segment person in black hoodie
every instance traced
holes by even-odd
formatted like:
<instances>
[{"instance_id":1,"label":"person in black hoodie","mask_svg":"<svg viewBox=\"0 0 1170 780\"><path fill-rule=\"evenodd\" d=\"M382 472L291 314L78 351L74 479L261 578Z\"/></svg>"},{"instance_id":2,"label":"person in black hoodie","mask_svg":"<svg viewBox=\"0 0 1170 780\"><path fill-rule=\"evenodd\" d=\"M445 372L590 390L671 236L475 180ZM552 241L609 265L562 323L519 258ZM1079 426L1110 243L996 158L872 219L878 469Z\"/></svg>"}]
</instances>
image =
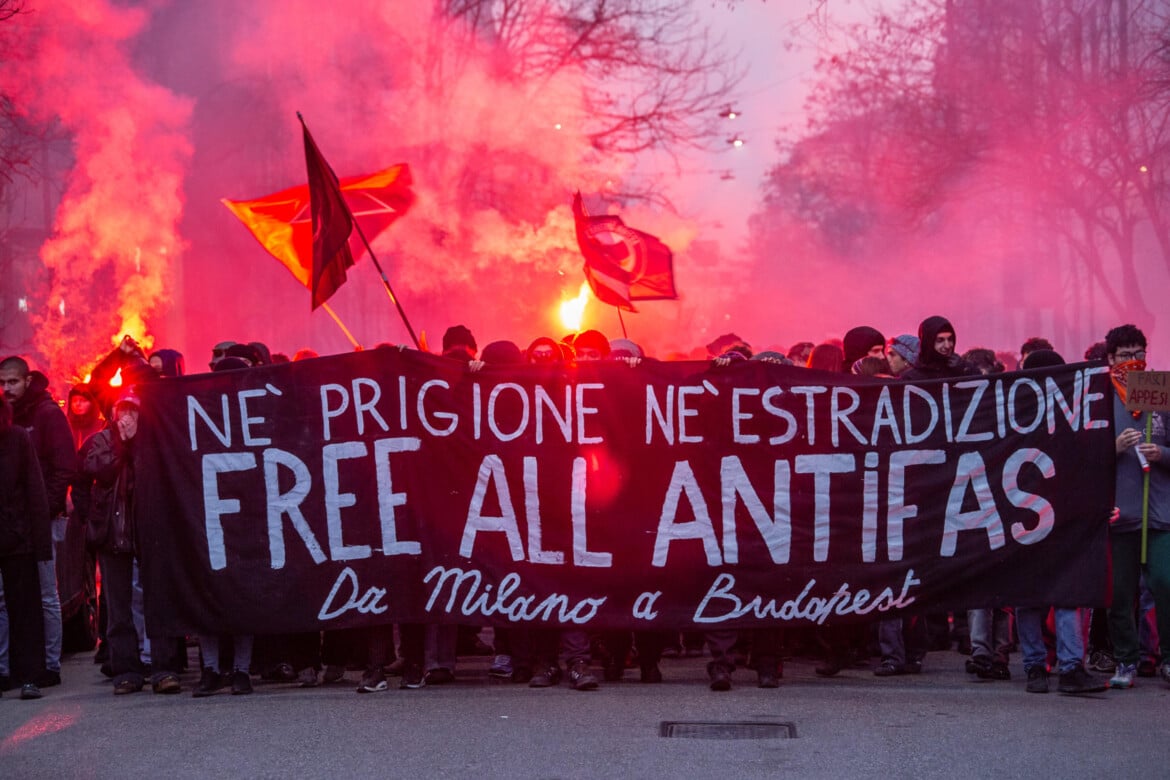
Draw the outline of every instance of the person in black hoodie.
<instances>
[{"instance_id":1,"label":"person in black hoodie","mask_svg":"<svg viewBox=\"0 0 1170 780\"><path fill-rule=\"evenodd\" d=\"M82 470L88 480L79 480L78 503L88 508L85 514L87 543L97 550L107 601L107 639L110 649L110 662L116 696L140 691L144 684L143 668L138 651L138 635L132 615L132 584L137 545L135 530L135 445L141 401L132 388L124 390L114 406L108 427L86 441L81 454ZM172 694L180 691L174 642L167 637L153 636L149 622L145 628L151 640L153 671L151 683L155 693Z\"/></svg>"},{"instance_id":2,"label":"person in black hoodie","mask_svg":"<svg viewBox=\"0 0 1170 780\"><path fill-rule=\"evenodd\" d=\"M962 359L956 348L956 338L954 326L944 317L935 315L927 318L920 323L918 335L920 343L919 358L914 367L900 377L907 380L925 380L974 375L979 373Z\"/></svg>"},{"instance_id":3,"label":"person in black hoodie","mask_svg":"<svg viewBox=\"0 0 1170 780\"><path fill-rule=\"evenodd\" d=\"M183 376L185 372L183 355L176 350L163 348L150 354L149 364L162 378L173 378Z\"/></svg>"},{"instance_id":4,"label":"person in black hoodie","mask_svg":"<svg viewBox=\"0 0 1170 780\"><path fill-rule=\"evenodd\" d=\"M963 359L957 349L957 340L954 327L947 318L936 315L924 319L919 327L919 356L914 366L901 375L900 379L914 381L980 375L980 371ZM931 649L948 649L951 643L950 628L944 612L931 612L926 615L928 631L931 637ZM1010 680L1010 673L1005 657L985 666L967 667L983 679ZM982 629L972 625L971 632L973 636Z\"/></svg>"},{"instance_id":5,"label":"person in black hoodie","mask_svg":"<svg viewBox=\"0 0 1170 780\"><path fill-rule=\"evenodd\" d=\"M28 432L13 423L12 410L4 396L0 395L0 497L0 576L3 580L9 616L11 679L21 688L21 699L38 699L42 697L36 681L44 674L45 646L36 550L38 539L48 535L49 518L48 501L35 451Z\"/></svg>"},{"instance_id":6,"label":"person in black hoodie","mask_svg":"<svg viewBox=\"0 0 1170 780\"><path fill-rule=\"evenodd\" d=\"M60 684L60 662L63 631L54 557L53 538L64 539L68 519L66 513L66 498L69 486L76 474L77 466L73 437L65 414L48 391L49 383L43 372L31 370L23 358L13 356L0 361L0 384L7 399L12 405L13 423L28 431L37 455L49 504L51 522L42 528L38 526L38 536L33 539L37 559L43 609L44 642L46 647L45 672L39 682L42 688Z\"/></svg>"},{"instance_id":7,"label":"person in black hoodie","mask_svg":"<svg viewBox=\"0 0 1170 780\"><path fill-rule=\"evenodd\" d=\"M80 383L73 386L69 392L67 410L67 418L73 437L75 451L79 451L86 439L104 429L106 424L98 405L96 397L88 383Z\"/></svg>"}]
</instances>

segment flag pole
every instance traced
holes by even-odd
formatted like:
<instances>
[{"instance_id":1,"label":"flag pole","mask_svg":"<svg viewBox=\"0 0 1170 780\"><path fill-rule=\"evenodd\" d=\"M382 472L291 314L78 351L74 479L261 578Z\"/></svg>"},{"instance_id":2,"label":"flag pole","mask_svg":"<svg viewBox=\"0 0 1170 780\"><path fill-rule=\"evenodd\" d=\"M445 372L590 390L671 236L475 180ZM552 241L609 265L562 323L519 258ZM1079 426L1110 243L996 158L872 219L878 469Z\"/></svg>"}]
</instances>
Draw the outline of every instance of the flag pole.
<instances>
[{"instance_id":1,"label":"flag pole","mask_svg":"<svg viewBox=\"0 0 1170 780\"><path fill-rule=\"evenodd\" d=\"M628 340L628 336L625 325L621 307L614 306L618 314L619 322L621 326L623 337Z\"/></svg>"},{"instance_id":2,"label":"flag pole","mask_svg":"<svg viewBox=\"0 0 1170 780\"><path fill-rule=\"evenodd\" d=\"M358 222L354 217L353 225L367 250L372 261L380 276L388 297L395 306L405 326L416 349L422 350L419 340L414 331L400 302L392 289L390 282Z\"/></svg>"},{"instance_id":3,"label":"flag pole","mask_svg":"<svg viewBox=\"0 0 1170 780\"><path fill-rule=\"evenodd\" d=\"M408 319L402 306L393 291L391 285L358 221L354 216L339 189L337 191L338 199L348 215L352 226L356 230L368 252L380 276L388 296L395 306L416 348L422 350L419 341ZM296 115L307 135L311 137L301 111L297 111ZM337 187L336 175L330 170L333 185ZM322 161L328 168L328 165L322 157Z\"/></svg>"},{"instance_id":4,"label":"flag pole","mask_svg":"<svg viewBox=\"0 0 1170 780\"><path fill-rule=\"evenodd\" d=\"M362 348L360 344L330 306L324 301L321 305L338 326L354 348L361 351Z\"/></svg>"}]
</instances>

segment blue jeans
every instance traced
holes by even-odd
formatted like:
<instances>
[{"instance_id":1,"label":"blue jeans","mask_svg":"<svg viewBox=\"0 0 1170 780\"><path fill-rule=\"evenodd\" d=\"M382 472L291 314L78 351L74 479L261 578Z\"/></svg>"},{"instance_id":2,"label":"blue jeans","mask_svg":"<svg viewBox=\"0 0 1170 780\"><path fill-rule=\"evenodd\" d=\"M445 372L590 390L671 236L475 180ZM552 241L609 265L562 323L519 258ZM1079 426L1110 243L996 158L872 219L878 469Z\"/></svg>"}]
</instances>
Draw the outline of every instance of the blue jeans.
<instances>
[{"instance_id":1,"label":"blue jeans","mask_svg":"<svg viewBox=\"0 0 1170 780\"><path fill-rule=\"evenodd\" d=\"M904 667L908 662L921 663L924 659L929 642L925 617L918 615L910 615L900 618L886 618L878 621L878 640L882 661L891 663L899 667Z\"/></svg>"},{"instance_id":2,"label":"blue jeans","mask_svg":"<svg viewBox=\"0 0 1170 780\"><path fill-rule=\"evenodd\" d=\"M1059 672L1063 675L1083 664L1084 649L1079 609L1056 608L1055 615L1056 652ZM1042 634L1042 627L1048 612L1048 608L1016 608L1017 627L1025 670L1046 666L1047 653Z\"/></svg>"},{"instance_id":3,"label":"blue jeans","mask_svg":"<svg viewBox=\"0 0 1170 780\"><path fill-rule=\"evenodd\" d=\"M456 665L456 650L458 626L454 624L438 624L432 623L426 625L424 670L428 671L441 668L454 672Z\"/></svg>"},{"instance_id":4,"label":"blue jeans","mask_svg":"<svg viewBox=\"0 0 1170 780\"><path fill-rule=\"evenodd\" d=\"M152 665L151 642L145 623L144 597L140 579L140 571L137 559L133 561L132 578L132 593L131 608L134 626L138 637L140 662L144 665Z\"/></svg>"},{"instance_id":5,"label":"blue jeans","mask_svg":"<svg viewBox=\"0 0 1170 780\"><path fill-rule=\"evenodd\" d=\"M1007 664L1010 651L1010 616L1004 609L975 609L967 611L972 649L972 655L974 659Z\"/></svg>"},{"instance_id":6,"label":"blue jeans","mask_svg":"<svg viewBox=\"0 0 1170 780\"><path fill-rule=\"evenodd\" d=\"M57 586L55 564L53 560L37 562L45 637L45 666L47 670L60 673L61 665L62 639L62 620L59 596Z\"/></svg>"},{"instance_id":7,"label":"blue jeans","mask_svg":"<svg viewBox=\"0 0 1170 780\"><path fill-rule=\"evenodd\" d=\"M241 671L248 673L250 669L253 645L253 635L232 635L233 653L234 653L232 671L236 672ZM220 673L220 635L199 635L198 639L203 661L203 666L212 669L215 673Z\"/></svg>"}]
</instances>

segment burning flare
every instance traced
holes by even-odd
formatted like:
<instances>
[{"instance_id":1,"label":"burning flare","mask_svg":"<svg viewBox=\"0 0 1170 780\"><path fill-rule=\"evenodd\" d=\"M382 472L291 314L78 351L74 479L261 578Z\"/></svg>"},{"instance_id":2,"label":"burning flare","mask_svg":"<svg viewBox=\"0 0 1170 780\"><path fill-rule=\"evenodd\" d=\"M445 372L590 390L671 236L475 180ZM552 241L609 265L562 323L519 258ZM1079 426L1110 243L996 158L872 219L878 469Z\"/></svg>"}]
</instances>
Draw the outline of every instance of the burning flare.
<instances>
[{"instance_id":1,"label":"burning flare","mask_svg":"<svg viewBox=\"0 0 1170 780\"><path fill-rule=\"evenodd\" d=\"M572 333L580 331L586 305L592 297L588 282L582 282L578 293L575 298L561 301L559 305L559 313L561 324Z\"/></svg>"}]
</instances>

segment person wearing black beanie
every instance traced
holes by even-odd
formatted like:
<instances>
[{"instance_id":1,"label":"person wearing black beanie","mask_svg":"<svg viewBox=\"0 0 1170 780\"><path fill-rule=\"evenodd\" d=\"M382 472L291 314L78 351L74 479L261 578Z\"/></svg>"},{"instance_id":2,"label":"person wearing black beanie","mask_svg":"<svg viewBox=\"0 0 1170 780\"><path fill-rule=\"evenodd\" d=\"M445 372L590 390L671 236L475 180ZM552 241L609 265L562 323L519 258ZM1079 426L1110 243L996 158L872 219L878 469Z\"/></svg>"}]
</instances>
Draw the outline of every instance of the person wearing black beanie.
<instances>
[{"instance_id":1,"label":"person wearing black beanie","mask_svg":"<svg viewBox=\"0 0 1170 780\"><path fill-rule=\"evenodd\" d=\"M849 330L844 336L843 341L844 360L843 364L845 372L849 372L855 362L866 356L884 357L886 341L884 335L875 328L868 326L859 326Z\"/></svg>"}]
</instances>

